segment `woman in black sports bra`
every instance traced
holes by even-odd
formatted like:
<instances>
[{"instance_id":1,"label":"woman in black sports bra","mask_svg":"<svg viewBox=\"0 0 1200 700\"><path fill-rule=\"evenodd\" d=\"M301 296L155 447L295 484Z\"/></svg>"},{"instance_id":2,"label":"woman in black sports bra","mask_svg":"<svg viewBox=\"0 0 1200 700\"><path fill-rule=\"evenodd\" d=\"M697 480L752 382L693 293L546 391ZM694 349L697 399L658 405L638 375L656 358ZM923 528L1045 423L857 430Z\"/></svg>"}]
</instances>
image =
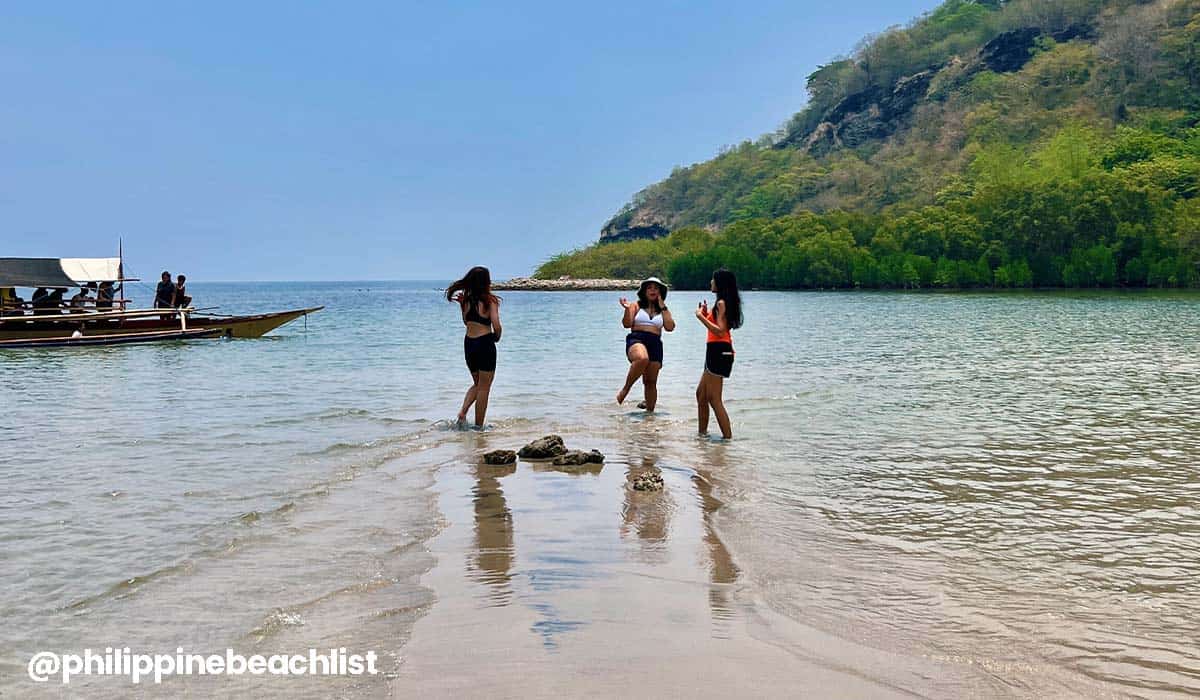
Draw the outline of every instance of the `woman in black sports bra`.
<instances>
[{"instance_id":1,"label":"woman in black sports bra","mask_svg":"<svg viewBox=\"0 0 1200 700\"><path fill-rule=\"evenodd\" d=\"M499 314L500 298L491 292L490 271L485 267L477 266L470 269L464 277L450 285L446 291L446 300L458 303L466 330L464 341L464 351L467 367L472 376L473 384L467 391L457 419L461 423L465 421L467 412L474 403L475 409L475 425L480 428L484 425L491 387L497 362L496 344L500 339L502 331Z\"/></svg>"}]
</instances>

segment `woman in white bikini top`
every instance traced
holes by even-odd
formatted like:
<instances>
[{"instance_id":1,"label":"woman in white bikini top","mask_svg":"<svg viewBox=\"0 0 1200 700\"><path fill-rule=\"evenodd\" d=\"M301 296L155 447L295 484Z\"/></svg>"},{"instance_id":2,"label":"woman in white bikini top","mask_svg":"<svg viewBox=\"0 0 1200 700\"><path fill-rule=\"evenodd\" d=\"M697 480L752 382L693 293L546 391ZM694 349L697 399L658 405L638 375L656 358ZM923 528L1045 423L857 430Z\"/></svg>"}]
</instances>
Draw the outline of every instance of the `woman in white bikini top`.
<instances>
[{"instance_id":1,"label":"woman in white bikini top","mask_svg":"<svg viewBox=\"0 0 1200 700\"><path fill-rule=\"evenodd\" d=\"M661 336L664 331L669 332L675 330L675 322L665 303L668 290L666 284L657 278L652 277L642 282L639 288L637 303L631 303L625 297L619 300L624 310L622 325L630 330L626 338L626 353L630 366L624 385L616 397L618 404L622 404L636 381L641 377L646 398L638 406L652 413L657 401L657 379L663 363L663 345Z\"/></svg>"}]
</instances>

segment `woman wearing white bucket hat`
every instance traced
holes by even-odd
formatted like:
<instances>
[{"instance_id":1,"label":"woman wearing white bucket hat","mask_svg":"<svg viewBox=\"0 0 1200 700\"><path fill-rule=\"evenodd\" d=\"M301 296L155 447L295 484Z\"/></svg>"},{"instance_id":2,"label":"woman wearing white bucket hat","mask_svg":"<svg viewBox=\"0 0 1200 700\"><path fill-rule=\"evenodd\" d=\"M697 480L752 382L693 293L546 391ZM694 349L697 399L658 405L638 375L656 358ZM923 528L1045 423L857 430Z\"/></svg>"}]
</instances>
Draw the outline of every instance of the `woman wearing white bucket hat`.
<instances>
[{"instance_id":1,"label":"woman wearing white bucket hat","mask_svg":"<svg viewBox=\"0 0 1200 700\"><path fill-rule=\"evenodd\" d=\"M630 366L624 385L616 397L618 404L622 404L638 378L642 379L645 397L644 409L651 412L655 409L657 398L657 379L663 363L663 347L661 333L675 330L675 322L665 303L668 287L663 281L654 276L642 281L637 293L637 303L632 303L623 297L618 301L624 310L622 325L631 330L626 339L626 353Z\"/></svg>"}]
</instances>

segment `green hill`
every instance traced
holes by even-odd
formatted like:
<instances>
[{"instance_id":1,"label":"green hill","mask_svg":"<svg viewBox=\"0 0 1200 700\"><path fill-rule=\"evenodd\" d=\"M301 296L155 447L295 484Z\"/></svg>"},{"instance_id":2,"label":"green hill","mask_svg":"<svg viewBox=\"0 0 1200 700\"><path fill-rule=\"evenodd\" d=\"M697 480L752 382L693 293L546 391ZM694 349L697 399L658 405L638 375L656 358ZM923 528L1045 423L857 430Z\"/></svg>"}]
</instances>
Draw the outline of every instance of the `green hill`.
<instances>
[{"instance_id":1,"label":"green hill","mask_svg":"<svg viewBox=\"0 0 1200 700\"><path fill-rule=\"evenodd\" d=\"M1200 284L1200 67L1200 0L950 0L906 27L890 29L863 42L853 55L822 66L808 77L808 104L775 133L727 149L711 160L675 170L666 179L641 191L604 226L599 243L555 257L538 268L537 276L630 277L659 273L681 287L705 286L713 268L726 264L748 285L792 288L1038 286L1191 286Z\"/></svg>"}]
</instances>

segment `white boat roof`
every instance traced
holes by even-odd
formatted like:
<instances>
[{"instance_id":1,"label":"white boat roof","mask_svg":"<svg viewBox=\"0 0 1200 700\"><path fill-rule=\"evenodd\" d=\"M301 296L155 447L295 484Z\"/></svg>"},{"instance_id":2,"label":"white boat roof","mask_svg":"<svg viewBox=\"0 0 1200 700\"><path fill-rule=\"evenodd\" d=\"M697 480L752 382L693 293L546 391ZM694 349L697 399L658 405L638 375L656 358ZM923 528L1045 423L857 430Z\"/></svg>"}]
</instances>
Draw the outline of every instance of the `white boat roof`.
<instances>
[{"instance_id":1,"label":"white boat roof","mask_svg":"<svg viewBox=\"0 0 1200 700\"><path fill-rule=\"evenodd\" d=\"M92 282L116 281L122 279L120 258L0 258L0 287L73 287Z\"/></svg>"}]
</instances>

